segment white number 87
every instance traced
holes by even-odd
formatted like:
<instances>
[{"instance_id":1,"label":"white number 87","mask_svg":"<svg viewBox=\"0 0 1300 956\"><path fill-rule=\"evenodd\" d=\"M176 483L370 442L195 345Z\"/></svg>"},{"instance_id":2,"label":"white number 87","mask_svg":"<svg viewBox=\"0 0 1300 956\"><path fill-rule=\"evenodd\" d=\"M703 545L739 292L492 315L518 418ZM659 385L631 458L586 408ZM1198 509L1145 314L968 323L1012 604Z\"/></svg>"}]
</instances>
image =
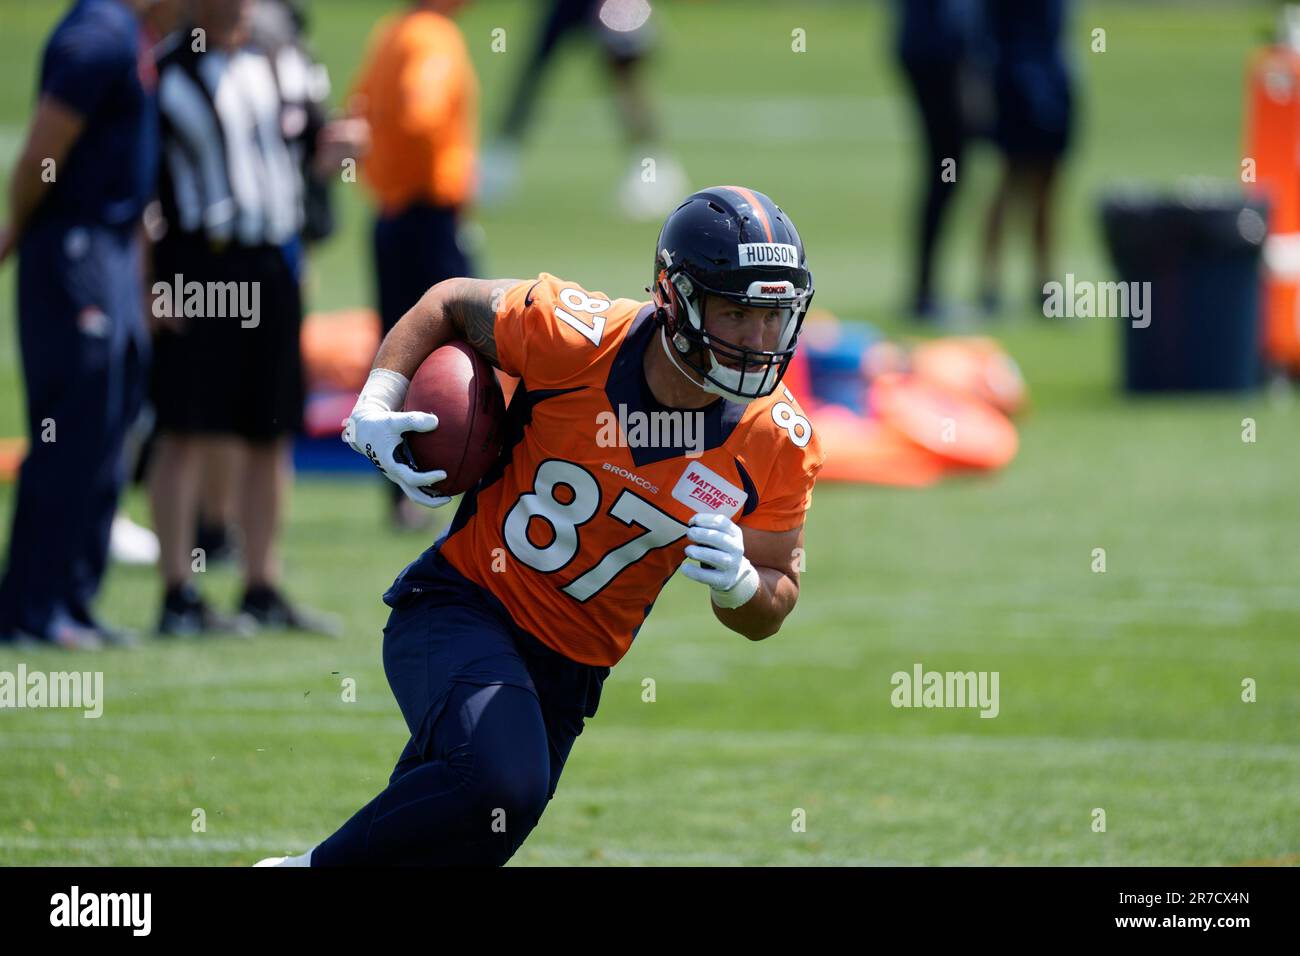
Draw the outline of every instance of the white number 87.
<instances>
[{"instance_id":1,"label":"white number 87","mask_svg":"<svg viewBox=\"0 0 1300 956\"><path fill-rule=\"evenodd\" d=\"M610 301L586 294L580 289L571 287L563 289L559 296L562 303L574 312L583 312L593 316L590 325L558 305L553 309L556 317L579 332L594 345L599 345L605 327L606 317L602 314L612 306Z\"/></svg>"},{"instance_id":2,"label":"white number 87","mask_svg":"<svg viewBox=\"0 0 1300 956\"><path fill-rule=\"evenodd\" d=\"M533 490L522 495L508 513L503 528L505 541L512 554L531 568L547 574L561 570L573 560L580 549L579 528L595 516L601 504L600 488L596 478L578 464L549 458L540 465L535 475ZM626 568L654 550L668 546L686 535L687 526L625 488L607 513L622 524L643 529L642 533L613 548L598 559L595 565L560 590L580 602L585 602L599 593ZM544 546L535 545L528 537L528 525L534 517L549 525L552 540ZM567 486L572 497L562 503L556 496L556 486Z\"/></svg>"}]
</instances>

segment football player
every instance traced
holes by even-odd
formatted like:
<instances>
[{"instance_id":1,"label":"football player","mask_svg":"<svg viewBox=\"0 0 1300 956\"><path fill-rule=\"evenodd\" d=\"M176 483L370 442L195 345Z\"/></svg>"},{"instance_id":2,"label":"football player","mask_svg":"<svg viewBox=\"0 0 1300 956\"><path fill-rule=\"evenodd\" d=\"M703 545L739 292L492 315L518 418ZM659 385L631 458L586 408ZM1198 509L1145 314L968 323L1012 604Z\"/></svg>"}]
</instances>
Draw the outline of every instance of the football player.
<instances>
[{"instance_id":1,"label":"football player","mask_svg":"<svg viewBox=\"0 0 1300 956\"><path fill-rule=\"evenodd\" d=\"M727 627L756 642L775 634L797 601L805 516L823 457L815 430L782 381L814 290L801 239L789 217L765 194L728 185L693 193L666 219L655 250L650 302L610 298L544 272L530 280L449 279L432 287L386 336L343 436L414 500L434 508L450 501L436 490L443 471L418 472L403 460L403 433L437 428L437 414L401 411L409 380L431 351L462 338L497 368L520 380L506 415L507 451L462 502L445 535L402 572L383 599L392 609L384 635L384 668L411 734L385 790L310 853L264 861L265 865L502 864L518 849L550 801L573 742L597 708L603 680L628 649L666 582L677 570L707 589L713 614ZM657 442L600 440L601 422L630 421L634 414L697 415L703 437L689 446L671 444L688 429L660 428Z\"/></svg>"}]
</instances>

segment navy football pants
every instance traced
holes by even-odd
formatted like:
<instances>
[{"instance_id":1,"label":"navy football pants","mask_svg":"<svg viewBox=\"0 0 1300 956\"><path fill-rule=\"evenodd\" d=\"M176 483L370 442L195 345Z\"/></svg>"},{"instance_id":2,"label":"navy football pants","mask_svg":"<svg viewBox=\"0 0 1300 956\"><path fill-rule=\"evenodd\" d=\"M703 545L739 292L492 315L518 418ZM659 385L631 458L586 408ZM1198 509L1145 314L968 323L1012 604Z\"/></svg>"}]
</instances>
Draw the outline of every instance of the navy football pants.
<instances>
[{"instance_id":1,"label":"navy football pants","mask_svg":"<svg viewBox=\"0 0 1300 956\"><path fill-rule=\"evenodd\" d=\"M464 579L431 549L406 571L384 598L393 608L384 635L384 668L411 734L385 789L313 852L312 865L501 865L507 861L536 825L555 790L565 762L586 717L594 716L607 668L579 664L546 647L511 621L504 608L487 592Z\"/></svg>"}]
</instances>

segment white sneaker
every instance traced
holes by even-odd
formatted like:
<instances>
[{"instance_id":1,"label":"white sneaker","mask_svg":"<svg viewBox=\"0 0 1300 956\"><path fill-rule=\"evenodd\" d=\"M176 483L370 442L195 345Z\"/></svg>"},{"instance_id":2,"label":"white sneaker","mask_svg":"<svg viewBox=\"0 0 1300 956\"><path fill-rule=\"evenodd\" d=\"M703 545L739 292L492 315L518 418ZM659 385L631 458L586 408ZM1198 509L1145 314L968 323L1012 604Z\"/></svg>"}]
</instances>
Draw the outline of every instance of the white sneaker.
<instances>
[{"instance_id":1,"label":"white sneaker","mask_svg":"<svg viewBox=\"0 0 1300 956\"><path fill-rule=\"evenodd\" d=\"M266 858L254 864L254 867L309 867L312 854L312 850L307 853L297 856L283 856Z\"/></svg>"},{"instance_id":2,"label":"white sneaker","mask_svg":"<svg viewBox=\"0 0 1300 956\"><path fill-rule=\"evenodd\" d=\"M124 513L120 512L115 515L112 523L110 537L110 556L114 562L129 565L154 565L159 561L160 547L158 539L154 532L135 523Z\"/></svg>"}]
</instances>

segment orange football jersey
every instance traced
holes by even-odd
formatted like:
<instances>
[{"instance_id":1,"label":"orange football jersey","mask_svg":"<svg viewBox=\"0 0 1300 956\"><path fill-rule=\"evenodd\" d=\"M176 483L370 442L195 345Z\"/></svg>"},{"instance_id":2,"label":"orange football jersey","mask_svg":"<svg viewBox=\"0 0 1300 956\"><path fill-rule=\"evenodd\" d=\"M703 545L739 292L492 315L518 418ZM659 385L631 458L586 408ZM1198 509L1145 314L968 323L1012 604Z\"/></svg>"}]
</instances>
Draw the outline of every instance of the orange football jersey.
<instances>
[{"instance_id":1,"label":"orange football jersey","mask_svg":"<svg viewBox=\"0 0 1300 956\"><path fill-rule=\"evenodd\" d=\"M507 413L510 447L499 463L463 501L439 551L462 574L497 596L517 624L556 651L587 665L613 666L626 652L664 585L685 559L687 523L694 512L722 512L749 528L782 532L801 527L824 456L812 426L787 388L744 405L719 400L701 411L673 412L656 403L642 372L645 348L661 348L651 303L608 297L546 273L511 287L497 309L495 332L500 368L520 380Z\"/></svg>"}]
</instances>

